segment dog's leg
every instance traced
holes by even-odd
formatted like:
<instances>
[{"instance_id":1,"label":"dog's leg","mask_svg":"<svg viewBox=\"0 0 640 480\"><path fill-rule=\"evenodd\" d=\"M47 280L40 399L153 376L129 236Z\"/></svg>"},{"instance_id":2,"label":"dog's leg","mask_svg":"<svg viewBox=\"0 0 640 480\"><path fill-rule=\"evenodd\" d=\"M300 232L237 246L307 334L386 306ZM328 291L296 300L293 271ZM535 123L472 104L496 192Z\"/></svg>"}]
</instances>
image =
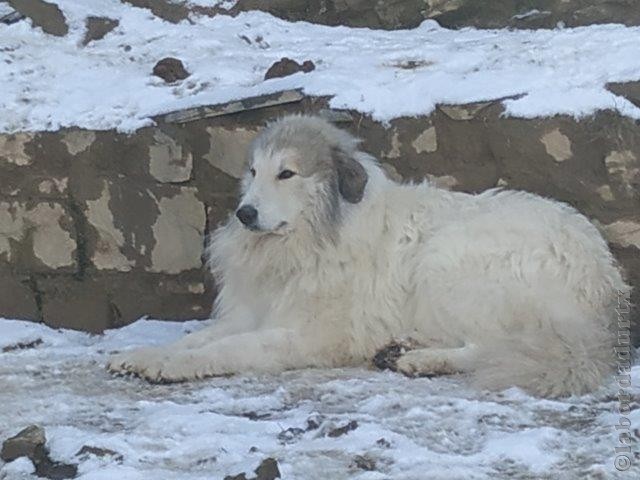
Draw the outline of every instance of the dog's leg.
<instances>
[{"instance_id":1,"label":"dog's leg","mask_svg":"<svg viewBox=\"0 0 640 480\"><path fill-rule=\"evenodd\" d=\"M281 329L271 329L228 336L198 348L189 348L175 349L171 346L147 356L145 351L112 359L109 367L111 371L131 373L153 382L176 382L244 372L276 372L309 366L325 366L329 360L320 354L316 344L310 352L303 336L291 330Z\"/></svg>"},{"instance_id":2,"label":"dog's leg","mask_svg":"<svg viewBox=\"0 0 640 480\"><path fill-rule=\"evenodd\" d=\"M471 370L476 357L477 349L474 345L468 345L458 348L425 348L408 351L399 358L396 364L397 370L409 376L421 376L440 375L465 372Z\"/></svg>"},{"instance_id":3,"label":"dog's leg","mask_svg":"<svg viewBox=\"0 0 640 480\"><path fill-rule=\"evenodd\" d=\"M197 349L216 342L227 336L237 334L244 329L240 321L235 322L218 320L211 325L200 330L188 334L179 340L169 345L143 347L111 355L106 368L113 373L124 374L134 372L136 365L151 370L156 370L168 362L173 353Z\"/></svg>"}]
</instances>

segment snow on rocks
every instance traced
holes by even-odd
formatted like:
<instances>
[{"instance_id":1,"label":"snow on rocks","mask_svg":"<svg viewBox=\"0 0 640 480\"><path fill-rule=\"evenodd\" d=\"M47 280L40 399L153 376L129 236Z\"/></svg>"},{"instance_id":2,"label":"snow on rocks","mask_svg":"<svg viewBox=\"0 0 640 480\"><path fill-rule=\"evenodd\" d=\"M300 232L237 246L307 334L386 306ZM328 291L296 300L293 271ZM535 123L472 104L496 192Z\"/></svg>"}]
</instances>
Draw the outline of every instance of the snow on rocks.
<instances>
[{"instance_id":1,"label":"snow on rocks","mask_svg":"<svg viewBox=\"0 0 640 480\"><path fill-rule=\"evenodd\" d=\"M213 17L193 15L177 23L165 22L145 10L117 0L58 0L58 4L70 28L64 38L48 35L24 21L0 27L2 40L0 79L3 93L0 103L0 131L51 130L72 126L130 131L152 124L152 116L172 111L298 88L308 95L331 96L330 107L359 110L379 120L430 113L437 104L461 104L504 98L506 114L528 118L561 114L584 116L601 109L611 109L634 118L640 118L640 108L605 88L609 82L626 82L640 79L640 56L636 53L640 37L640 27L606 25L550 30L447 30L428 20L413 30L388 31L315 25L302 22L288 22L261 12L244 12L235 17L220 15ZM192 76L176 85L168 85L151 74L154 63L167 56L180 58ZM311 72L264 80L263 75L273 63L284 57L312 61L317 67ZM88 16L104 17L119 21L118 26L102 39L82 46Z\"/></svg>"},{"instance_id":2,"label":"snow on rocks","mask_svg":"<svg viewBox=\"0 0 640 480\"><path fill-rule=\"evenodd\" d=\"M565 472L564 478L617 478L613 465L614 448L620 444L615 427L620 417L616 412L618 388L614 381L593 395L559 400L536 399L514 388L494 394L471 389L463 376L410 379L398 374L364 369L306 370L275 375L246 375L178 385L151 385L137 379L110 377L104 369L107 353L147 344L167 343L203 326L201 322L171 322L144 320L99 336L50 328L29 322L0 320L0 347L41 338L42 343L31 349L13 349L0 354L0 441L35 423L46 430L46 443L52 463L77 464L79 480L162 478L168 480L207 480L241 475L255 479L258 467L267 459L274 459L282 478L298 480L313 478L350 479L423 479L427 471L430 479L557 478L557 472ZM23 457L3 465L0 461L0 479L29 478L34 465ZM632 368L630 395L640 395L640 367ZM640 426L640 411L634 408L628 417L632 425ZM640 465L634 464L621 478L640 476Z\"/></svg>"}]
</instances>

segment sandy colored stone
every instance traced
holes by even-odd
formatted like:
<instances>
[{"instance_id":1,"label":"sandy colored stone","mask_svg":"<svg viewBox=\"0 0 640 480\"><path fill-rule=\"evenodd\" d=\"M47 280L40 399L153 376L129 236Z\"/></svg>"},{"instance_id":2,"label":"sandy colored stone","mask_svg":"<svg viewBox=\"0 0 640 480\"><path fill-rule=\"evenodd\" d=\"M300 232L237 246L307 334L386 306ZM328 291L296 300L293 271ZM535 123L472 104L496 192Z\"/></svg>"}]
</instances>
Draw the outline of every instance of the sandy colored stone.
<instances>
[{"instance_id":1,"label":"sandy colored stone","mask_svg":"<svg viewBox=\"0 0 640 480\"><path fill-rule=\"evenodd\" d=\"M74 130L67 133L62 137L62 141L65 145L70 155L74 156L87 150L92 145L96 138L96 132L84 130Z\"/></svg>"},{"instance_id":2,"label":"sandy colored stone","mask_svg":"<svg viewBox=\"0 0 640 480\"><path fill-rule=\"evenodd\" d=\"M451 189L459 184L458 180L454 177L450 175L437 176L429 174L426 174L427 177L430 182L437 187L447 190Z\"/></svg>"},{"instance_id":3,"label":"sandy colored stone","mask_svg":"<svg viewBox=\"0 0 640 480\"><path fill-rule=\"evenodd\" d=\"M432 126L423 131L412 143L413 147L418 154L423 153L432 153L436 151L438 147L437 142L437 136L435 127Z\"/></svg>"},{"instance_id":4,"label":"sandy colored stone","mask_svg":"<svg viewBox=\"0 0 640 480\"><path fill-rule=\"evenodd\" d=\"M27 213L25 217L30 228L33 228L33 252L36 257L41 260L44 265L54 269L72 266L76 263L74 256L76 249L76 243L69 232L63 229L61 225L61 220L67 215L60 204L53 204L41 203Z\"/></svg>"},{"instance_id":5,"label":"sandy colored stone","mask_svg":"<svg viewBox=\"0 0 640 480\"><path fill-rule=\"evenodd\" d=\"M554 158L555 162L562 162L569 159L573 156L570 139L566 135L562 134L558 128L557 128L543 135L540 140L545 147L547 153Z\"/></svg>"},{"instance_id":6,"label":"sandy colored stone","mask_svg":"<svg viewBox=\"0 0 640 480\"><path fill-rule=\"evenodd\" d=\"M33 161L25 151L25 145L33 139L33 135L29 133L17 133L10 135L0 135L0 161L4 160L5 162L19 166L23 166L30 165Z\"/></svg>"},{"instance_id":7,"label":"sandy colored stone","mask_svg":"<svg viewBox=\"0 0 640 480\"><path fill-rule=\"evenodd\" d=\"M391 146L389 151L385 153L381 153L384 158L395 159L400 157L401 153L400 148L401 150L401 144L399 139L399 135L396 129L394 129L391 139Z\"/></svg>"},{"instance_id":8,"label":"sandy colored stone","mask_svg":"<svg viewBox=\"0 0 640 480\"><path fill-rule=\"evenodd\" d=\"M24 228L24 223L23 210L17 208L15 204L4 202L0 204L0 260L4 255L7 261L12 261L12 252L10 240L18 241L22 239Z\"/></svg>"},{"instance_id":9,"label":"sandy colored stone","mask_svg":"<svg viewBox=\"0 0 640 480\"><path fill-rule=\"evenodd\" d=\"M207 132L210 137L210 150L204 157L210 164L231 176L236 178L240 178L244 172L246 164L246 153L251 141L255 138L257 131L239 127L233 130L231 130L221 127L207 127Z\"/></svg>"},{"instance_id":10,"label":"sandy colored stone","mask_svg":"<svg viewBox=\"0 0 640 480\"><path fill-rule=\"evenodd\" d=\"M479 103L464 105L440 105L438 108L447 116L453 120L460 121L465 121L474 119L477 114L493 102L481 102Z\"/></svg>"},{"instance_id":11,"label":"sandy colored stone","mask_svg":"<svg viewBox=\"0 0 640 480\"><path fill-rule=\"evenodd\" d=\"M109 205L111 197L108 184L105 180L101 195L97 200L86 201L87 209L85 214L88 222L96 229L98 236L96 243L95 249L92 255L91 260L95 267L100 270L114 270L126 272L131 270L133 263L122 253L121 249L125 242L124 234L115 226L114 217Z\"/></svg>"},{"instance_id":12,"label":"sandy colored stone","mask_svg":"<svg viewBox=\"0 0 640 480\"><path fill-rule=\"evenodd\" d=\"M188 285L188 289L190 293L195 294L203 294L205 291L205 287L203 283L194 283Z\"/></svg>"},{"instance_id":13,"label":"sandy colored stone","mask_svg":"<svg viewBox=\"0 0 640 480\"><path fill-rule=\"evenodd\" d=\"M635 192L635 185L640 184L640 163L634 153L628 149L621 151L612 151L605 159L605 163L609 176L617 180L629 196L639 195L640 192Z\"/></svg>"},{"instance_id":14,"label":"sandy colored stone","mask_svg":"<svg viewBox=\"0 0 640 480\"><path fill-rule=\"evenodd\" d=\"M191 152L184 151L182 146L176 142L173 138L159 130L154 133L155 143L149 146L149 169L152 176L160 182L171 183L188 181L191 176L193 161Z\"/></svg>"},{"instance_id":15,"label":"sandy colored stone","mask_svg":"<svg viewBox=\"0 0 640 480\"><path fill-rule=\"evenodd\" d=\"M615 198L611 188L609 185L602 185L596 189L596 193L605 201L609 202L615 200Z\"/></svg>"},{"instance_id":16,"label":"sandy colored stone","mask_svg":"<svg viewBox=\"0 0 640 480\"><path fill-rule=\"evenodd\" d=\"M624 247L635 247L640 250L640 222L632 220L620 220L604 226L606 238L612 243Z\"/></svg>"},{"instance_id":17,"label":"sandy colored stone","mask_svg":"<svg viewBox=\"0 0 640 480\"><path fill-rule=\"evenodd\" d=\"M68 185L68 178L55 178L51 178L42 180L38 185L38 191L43 194L50 195L55 193L62 194L66 192Z\"/></svg>"},{"instance_id":18,"label":"sandy colored stone","mask_svg":"<svg viewBox=\"0 0 640 480\"><path fill-rule=\"evenodd\" d=\"M440 15L447 12L457 10L464 4L464 0L425 0L429 8L429 17Z\"/></svg>"},{"instance_id":19,"label":"sandy colored stone","mask_svg":"<svg viewBox=\"0 0 640 480\"><path fill-rule=\"evenodd\" d=\"M32 254L46 266L53 269L73 266L75 262L76 243L69 232L62 227L62 221L70 221L69 217L60 204L54 203L41 203L32 208L27 208L24 203L17 202L9 203L4 201L0 205L0 256L6 255L7 260L11 261L14 254L12 250L11 240L20 243L30 234L32 239Z\"/></svg>"},{"instance_id":20,"label":"sandy colored stone","mask_svg":"<svg viewBox=\"0 0 640 480\"><path fill-rule=\"evenodd\" d=\"M202 267L202 256L204 245L204 237L206 218L204 204L196 198L196 190L192 188L182 188L178 194L173 197L161 198L158 203L159 214L152 228L156 243L151 253L151 271L175 274L192 269L198 269Z\"/></svg>"}]
</instances>

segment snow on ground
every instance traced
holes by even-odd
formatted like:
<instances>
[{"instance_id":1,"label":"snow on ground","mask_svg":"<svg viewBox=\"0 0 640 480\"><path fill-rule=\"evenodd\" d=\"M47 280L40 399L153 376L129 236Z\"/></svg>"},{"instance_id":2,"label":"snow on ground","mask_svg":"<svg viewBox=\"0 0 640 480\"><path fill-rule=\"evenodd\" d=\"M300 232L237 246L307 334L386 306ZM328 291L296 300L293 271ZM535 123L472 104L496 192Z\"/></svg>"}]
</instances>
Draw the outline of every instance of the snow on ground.
<instances>
[{"instance_id":1,"label":"snow on ground","mask_svg":"<svg viewBox=\"0 0 640 480\"><path fill-rule=\"evenodd\" d=\"M525 31L463 29L459 31L443 29L431 20L412 30L384 31L286 22L259 11L213 18L196 16L175 25L154 17L148 10L133 7L118 0L57 0L70 23L71 31L65 38L48 36L23 21L9 26L0 24L0 89L0 131L51 130L69 126L130 131L152 123L149 116L198 105L215 104L290 88L301 88L309 95L332 95L331 107L357 109L385 122L396 117L430 113L438 103L464 103L509 97L505 102L508 115L528 117L568 114L580 117L608 107L635 118L640 118L640 109L604 88L605 82L640 80L640 27L605 25L568 29ZM187 80L170 86L150 74L155 63L166 55L181 58L192 75ZM263 82L264 73L274 62L285 56L301 61L313 60L316 71ZM102 40L81 47L87 15L102 15L119 19L120 25ZM204 5L205 0L191 0Z\"/></svg>"},{"instance_id":2,"label":"snow on ground","mask_svg":"<svg viewBox=\"0 0 640 480\"><path fill-rule=\"evenodd\" d=\"M78 464L81 480L138 480L155 478L165 480L209 480L252 470L266 457L277 457L284 479L430 480L435 479L575 479L640 478L640 457L626 473L617 475L613 467L614 448L619 445L614 426L620 418L616 411L618 388L613 383L596 394L559 401L533 398L514 388L497 394L476 391L467 386L464 378L409 379L397 374L359 369L307 370L276 375L242 376L176 385L150 385L137 379L111 377L104 369L107 353L136 345L166 343L202 326L201 322L166 322L143 320L99 337L72 331L55 331L40 324L0 319L0 352L4 347L42 340L35 348L0 353L0 440L35 422L45 427L53 459ZM29 479L33 466L24 459L2 466L0 461L0 478L8 480ZM76 453L85 445L112 449L124 458L77 457ZM366 472L353 466L355 455L366 455L375 461L375 470ZM338 438L326 433L351 421L358 421L358 428ZM640 395L640 366L633 370L633 394ZM640 412L636 403L630 417L632 429L640 427ZM321 424L317 429L305 431L309 417Z\"/></svg>"}]
</instances>

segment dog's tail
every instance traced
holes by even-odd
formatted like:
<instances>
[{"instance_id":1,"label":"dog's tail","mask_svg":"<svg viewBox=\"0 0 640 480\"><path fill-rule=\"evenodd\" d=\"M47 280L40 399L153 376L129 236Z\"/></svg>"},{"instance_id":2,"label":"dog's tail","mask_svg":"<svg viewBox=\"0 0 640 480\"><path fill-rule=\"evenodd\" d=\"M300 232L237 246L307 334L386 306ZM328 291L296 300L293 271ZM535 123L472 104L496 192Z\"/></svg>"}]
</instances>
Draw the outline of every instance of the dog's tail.
<instances>
[{"instance_id":1,"label":"dog's tail","mask_svg":"<svg viewBox=\"0 0 640 480\"><path fill-rule=\"evenodd\" d=\"M556 397L585 394L595 390L608 380L612 380L617 359L631 361L631 347L628 338L619 343L614 325L615 306L611 305L612 316L603 310L600 314L609 318L585 318L585 313L555 312L546 312L547 318L534 311L528 313L531 328L509 334L498 335L485 341L477 357L477 362L474 368L476 380L480 387L491 389L500 389L517 386L537 396Z\"/></svg>"}]
</instances>

